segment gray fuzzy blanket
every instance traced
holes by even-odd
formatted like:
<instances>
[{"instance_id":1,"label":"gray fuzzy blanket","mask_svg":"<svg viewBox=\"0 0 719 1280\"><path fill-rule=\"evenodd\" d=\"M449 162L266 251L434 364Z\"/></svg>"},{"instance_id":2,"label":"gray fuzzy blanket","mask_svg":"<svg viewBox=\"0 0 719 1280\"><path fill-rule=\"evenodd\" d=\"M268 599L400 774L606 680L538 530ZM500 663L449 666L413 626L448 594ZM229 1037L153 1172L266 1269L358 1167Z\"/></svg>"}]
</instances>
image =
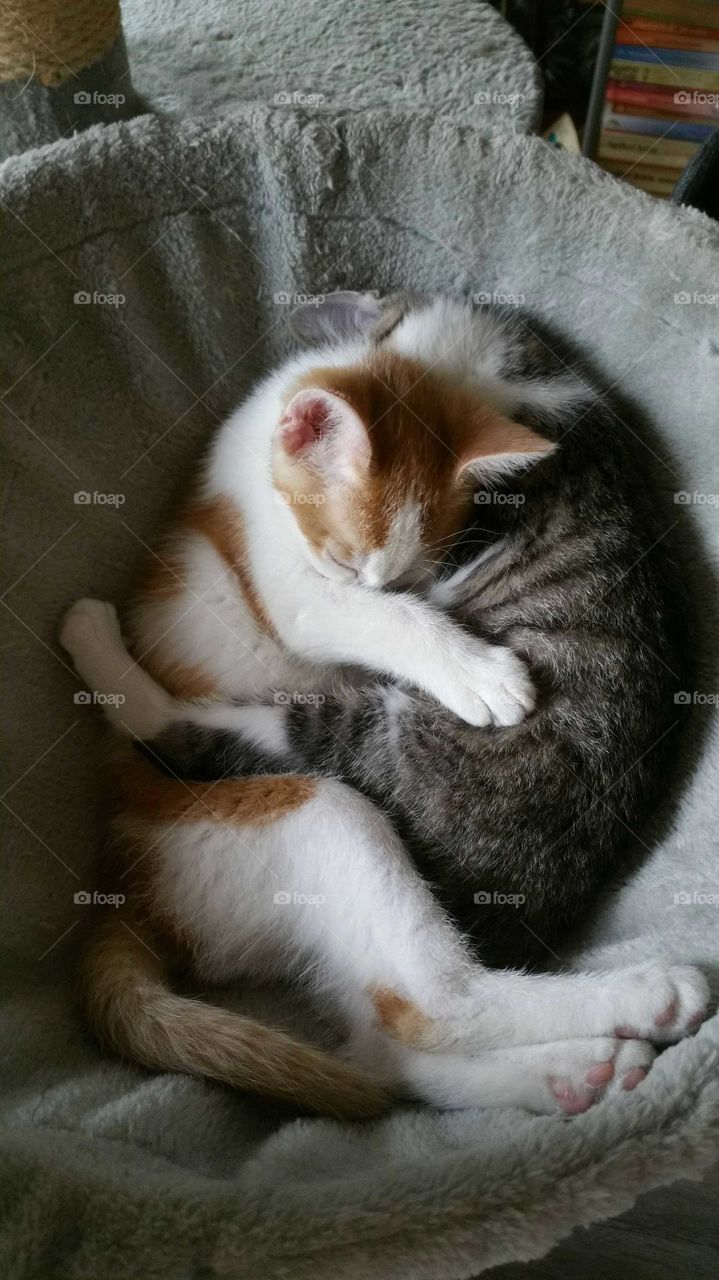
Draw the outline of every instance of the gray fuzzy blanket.
<instances>
[{"instance_id":1,"label":"gray fuzzy blanket","mask_svg":"<svg viewBox=\"0 0 719 1280\"><path fill-rule=\"evenodd\" d=\"M84 701L54 637L64 607L83 593L117 598L176 481L209 431L286 347L288 298L342 287L452 289L513 296L525 315L538 314L589 349L607 384L645 411L655 428L647 463L663 478L667 529L677 521L701 623L697 685L694 726L676 763L680 794L661 832L645 832L637 864L605 900L591 930L565 962L601 965L659 955L717 967L719 879L716 839L716 557L719 546L716 411L719 387L718 228L703 216L661 204L528 137L489 137L448 119L366 112L347 117L248 107L228 122L181 125L141 117L7 162L0 174L5 229L3 502L7 532L3 619L8 667L1 724L7 735L2 926L1 1274L11 1280L188 1280L192 1277L460 1279L500 1264L540 1257L575 1227L619 1214L642 1192L703 1171L716 1156L719 1131L719 1018L662 1056L639 1091L569 1121L510 1112L437 1114L408 1107L369 1127L293 1118L254 1100L186 1077L150 1074L101 1055L80 1021L73 992L73 961L90 908L82 902L101 829L95 819L100 717ZM321 1040L329 1033L286 992L247 989L226 998Z\"/></svg>"}]
</instances>

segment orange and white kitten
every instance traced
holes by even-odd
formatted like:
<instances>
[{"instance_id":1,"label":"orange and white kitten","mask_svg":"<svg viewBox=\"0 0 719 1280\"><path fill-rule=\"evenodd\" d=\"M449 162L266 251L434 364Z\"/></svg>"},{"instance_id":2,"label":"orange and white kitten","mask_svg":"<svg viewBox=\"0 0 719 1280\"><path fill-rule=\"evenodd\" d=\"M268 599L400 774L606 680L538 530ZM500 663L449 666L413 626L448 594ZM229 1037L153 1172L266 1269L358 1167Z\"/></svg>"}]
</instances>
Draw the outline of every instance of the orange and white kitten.
<instances>
[{"instance_id":1,"label":"orange and white kitten","mask_svg":"<svg viewBox=\"0 0 719 1280\"><path fill-rule=\"evenodd\" d=\"M405 333L401 349L362 330L296 357L270 376L218 431L195 489L162 540L127 618L133 665L111 606L83 600L69 611L60 637L89 688L126 697L104 707L122 742L115 756L113 842L107 887L123 886L127 904L98 927L83 964L86 1007L98 1034L121 1052L151 1067L190 1071L339 1115L373 1114L391 1091L443 1105L521 1105L540 1112L583 1110L609 1090L637 1084L654 1057L649 1039L680 1037L700 1014L708 996L703 976L686 966L555 977L487 971L473 956L417 871L387 818L368 798L335 779L292 772L282 709L261 703L316 692L339 668L358 666L422 689L471 726L516 725L533 707L533 686L519 657L464 630L431 600L403 587L431 579L432 563L468 521L476 480L531 466L553 450L552 442L510 417L511 387L431 366L418 329L414 346ZM188 966L200 982L293 976L342 1017L348 1033L346 1052L335 1058L250 1020L172 992L167 975ZM244 736L265 763L250 776L202 783L155 766L153 742L183 721ZM449 302L422 323L468 325L467 308ZM617 1026L633 1027L634 1039L617 1037ZM132 737L146 744L144 758L129 745Z\"/></svg>"}]
</instances>

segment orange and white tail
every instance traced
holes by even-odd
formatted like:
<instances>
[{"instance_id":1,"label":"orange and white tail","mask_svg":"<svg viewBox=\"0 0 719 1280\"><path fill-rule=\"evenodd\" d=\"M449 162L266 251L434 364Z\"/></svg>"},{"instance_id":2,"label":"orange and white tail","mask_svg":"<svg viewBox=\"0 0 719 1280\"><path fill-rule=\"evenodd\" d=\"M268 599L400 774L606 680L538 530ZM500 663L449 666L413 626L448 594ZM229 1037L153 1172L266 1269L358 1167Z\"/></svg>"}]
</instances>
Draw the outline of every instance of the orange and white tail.
<instances>
[{"instance_id":1,"label":"orange and white tail","mask_svg":"<svg viewBox=\"0 0 719 1280\"><path fill-rule=\"evenodd\" d=\"M170 991L161 962L141 939L137 923L133 919L132 932L119 916L106 920L95 933L85 953L82 969L83 1000L89 1021L98 1038L120 1054L152 1069L179 1071L211 1079L297 1105L317 1113L344 1119L366 1119L382 1113L390 1101L384 1090L369 1077L329 1055L251 1019Z\"/></svg>"}]
</instances>

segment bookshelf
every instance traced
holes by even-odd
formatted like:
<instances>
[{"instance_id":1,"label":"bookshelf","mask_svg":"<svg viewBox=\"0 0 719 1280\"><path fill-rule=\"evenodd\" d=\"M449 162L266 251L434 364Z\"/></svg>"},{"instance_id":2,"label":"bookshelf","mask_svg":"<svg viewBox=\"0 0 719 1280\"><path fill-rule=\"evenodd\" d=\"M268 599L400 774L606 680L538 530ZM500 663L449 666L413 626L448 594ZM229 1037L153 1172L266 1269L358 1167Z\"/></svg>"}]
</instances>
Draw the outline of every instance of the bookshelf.
<instances>
[{"instance_id":1,"label":"bookshelf","mask_svg":"<svg viewBox=\"0 0 719 1280\"><path fill-rule=\"evenodd\" d=\"M660 198L668 198L687 164L719 125L719 2L713 0L614 0L607 0L584 136L583 151L616 176Z\"/></svg>"}]
</instances>

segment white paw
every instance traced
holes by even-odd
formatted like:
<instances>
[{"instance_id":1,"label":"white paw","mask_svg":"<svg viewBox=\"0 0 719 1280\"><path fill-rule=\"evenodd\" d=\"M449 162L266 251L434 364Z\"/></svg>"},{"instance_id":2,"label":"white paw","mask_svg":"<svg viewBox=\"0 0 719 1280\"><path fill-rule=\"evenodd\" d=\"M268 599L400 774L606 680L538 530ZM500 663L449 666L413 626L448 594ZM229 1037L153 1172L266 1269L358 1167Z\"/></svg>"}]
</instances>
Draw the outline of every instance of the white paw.
<instances>
[{"instance_id":1,"label":"white paw","mask_svg":"<svg viewBox=\"0 0 719 1280\"><path fill-rule=\"evenodd\" d=\"M691 966L666 967L655 965L608 975L607 984L601 998L615 1034L621 1037L647 1039L657 1043L667 1043L681 1038L695 1030L707 1016L709 1010L710 992L706 978L699 970Z\"/></svg>"},{"instance_id":2,"label":"white paw","mask_svg":"<svg viewBox=\"0 0 719 1280\"><path fill-rule=\"evenodd\" d=\"M451 668L447 674L451 680L441 698L445 705L467 723L481 728L488 725L509 726L520 723L535 706L534 689L525 665L510 648L483 644L480 648L471 650L468 656Z\"/></svg>"},{"instance_id":3,"label":"white paw","mask_svg":"<svg viewBox=\"0 0 719 1280\"><path fill-rule=\"evenodd\" d=\"M550 1051L556 1058L556 1065L544 1078L546 1110L551 1114L558 1111L567 1115L580 1115L609 1095L631 1091L645 1079L657 1053L647 1041L612 1038L597 1038L569 1042L551 1046Z\"/></svg>"},{"instance_id":4,"label":"white paw","mask_svg":"<svg viewBox=\"0 0 719 1280\"><path fill-rule=\"evenodd\" d=\"M115 607L111 603L99 600L84 598L72 605L65 615L60 628L59 639L61 644L74 660L90 651L94 652L108 645L122 644L122 637Z\"/></svg>"}]
</instances>

